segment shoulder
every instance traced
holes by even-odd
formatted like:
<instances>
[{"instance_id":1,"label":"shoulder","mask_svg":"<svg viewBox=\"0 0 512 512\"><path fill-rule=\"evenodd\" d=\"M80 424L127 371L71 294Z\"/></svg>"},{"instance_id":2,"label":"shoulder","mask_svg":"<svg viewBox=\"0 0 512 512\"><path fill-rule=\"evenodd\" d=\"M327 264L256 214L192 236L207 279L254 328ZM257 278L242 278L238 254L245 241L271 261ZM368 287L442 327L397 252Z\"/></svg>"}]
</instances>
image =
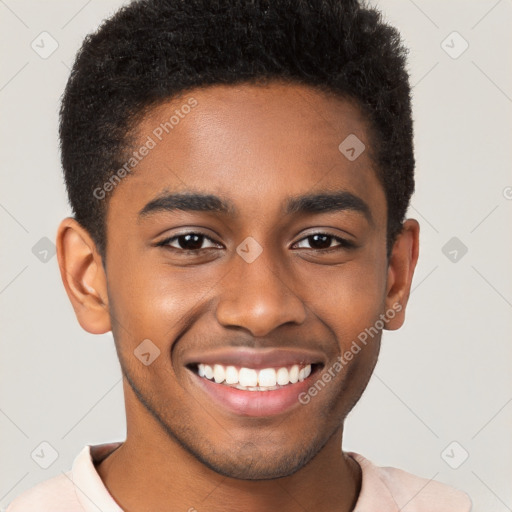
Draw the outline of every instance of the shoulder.
<instances>
[{"instance_id":1,"label":"shoulder","mask_svg":"<svg viewBox=\"0 0 512 512\"><path fill-rule=\"evenodd\" d=\"M389 488L391 493L398 503L403 503L410 502L408 510L416 512L428 511L433 512L470 512L472 507L471 501L468 495L463 491L438 481L417 476L397 468L389 467L380 467L381 478Z\"/></svg>"},{"instance_id":2,"label":"shoulder","mask_svg":"<svg viewBox=\"0 0 512 512\"><path fill-rule=\"evenodd\" d=\"M465 492L443 483L415 475L398 468L377 466L361 455L353 452L346 453L358 462L362 470L362 485L360 495L361 505L366 499L370 504L371 500L388 498L390 503L395 503L394 507L389 506L389 510L400 510L407 505L408 512L469 512L473 509L471 500Z\"/></svg>"},{"instance_id":3,"label":"shoulder","mask_svg":"<svg viewBox=\"0 0 512 512\"><path fill-rule=\"evenodd\" d=\"M6 512L78 512L82 510L79 504L71 478L71 471L56 476L40 483L22 493L13 500L6 509Z\"/></svg>"},{"instance_id":4,"label":"shoulder","mask_svg":"<svg viewBox=\"0 0 512 512\"><path fill-rule=\"evenodd\" d=\"M40 483L22 493L11 502L5 512L83 512L87 510L110 512L123 512L109 493L96 470L95 464L102 460L120 446L123 442L115 442L96 445L85 445L75 458L70 470Z\"/></svg>"}]
</instances>

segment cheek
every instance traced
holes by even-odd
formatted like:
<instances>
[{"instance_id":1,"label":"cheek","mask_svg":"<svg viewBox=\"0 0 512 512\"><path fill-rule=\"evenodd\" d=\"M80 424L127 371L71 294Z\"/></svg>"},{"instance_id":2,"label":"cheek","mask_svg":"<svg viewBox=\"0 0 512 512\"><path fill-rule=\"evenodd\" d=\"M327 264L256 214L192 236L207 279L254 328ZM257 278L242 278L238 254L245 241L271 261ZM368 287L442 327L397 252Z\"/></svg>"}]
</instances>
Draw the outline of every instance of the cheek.
<instances>
[{"instance_id":1,"label":"cheek","mask_svg":"<svg viewBox=\"0 0 512 512\"><path fill-rule=\"evenodd\" d=\"M124 262L110 268L107 274L110 308L113 324L118 324L118 332L123 341L123 348L132 349L145 339L154 340L162 352L168 349L172 341L181 330L188 325L190 319L208 296L209 291L214 292L215 285L223 275L197 267L195 270L174 268L163 263L155 264L145 262L141 256L137 261L124 255L116 255L112 253L112 260Z\"/></svg>"},{"instance_id":2,"label":"cheek","mask_svg":"<svg viewBox=\"0 0 512 512\"><path fill-rule=\"evenodd\" d=\"M348 342L366 328L374 324L379 315L384 312L385 302L386 270L385 266L375 261L366 262L353 260L338 267L333 267L326 270L319 270L312 279L311 274L307 280L304 276L302 281L312 283L310 287L304 292L308 305L316 316L333 330L338 339L343 342Z\"/></svg>"}]
</instances>

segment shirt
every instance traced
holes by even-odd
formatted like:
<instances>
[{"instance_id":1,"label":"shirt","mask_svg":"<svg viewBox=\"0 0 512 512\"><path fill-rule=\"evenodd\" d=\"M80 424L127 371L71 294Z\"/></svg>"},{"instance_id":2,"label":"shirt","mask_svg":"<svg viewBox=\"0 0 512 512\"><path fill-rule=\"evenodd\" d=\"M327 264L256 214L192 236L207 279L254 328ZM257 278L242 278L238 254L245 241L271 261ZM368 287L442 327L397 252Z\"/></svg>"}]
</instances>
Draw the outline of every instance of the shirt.
<instances>
[{"instance_id":1,"label":"shirt","mask_svg":"<svg viewBox=\"0 0 512 512\"><path fill-rule=\"evenodd\" d=\"M362 479L360 492L354 512L470 512L472 506L471 501L467 494L443 483L419 477L397 468L377 466L360 454L353 452L345 453L358 462L362 471ZM121 442L96 445L86 445L75 458L71 470L42 482L24 492L14 499L7 508L7 512L124 512L108 491L96 470L95 464L101 461L122 444Z\"/></svg>"}]
</instances>

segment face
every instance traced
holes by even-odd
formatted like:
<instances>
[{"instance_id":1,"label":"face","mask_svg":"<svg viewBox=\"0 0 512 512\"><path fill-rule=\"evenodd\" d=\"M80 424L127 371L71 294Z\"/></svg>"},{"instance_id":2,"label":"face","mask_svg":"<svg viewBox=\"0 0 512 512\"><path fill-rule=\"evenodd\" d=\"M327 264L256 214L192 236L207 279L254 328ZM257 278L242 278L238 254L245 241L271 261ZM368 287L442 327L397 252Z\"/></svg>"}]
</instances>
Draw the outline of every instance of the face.
<instances>
[{"instance_id":1,"label":"face","mask_svg":"<svg viewBox=\"0 0 512 512\"><path fill-rule=\"evenodd\" d=\"M266 479L293 474L319 453L329 439L342 428L344 418L363 393L378 357L382 327L396 328L400 325L415 262L399 255L412 252L396 246L389 265L386 256L386 199L370 156L371 142L365 120L355 105L307 87L274 83L268 86L217 86L196 90L154 109L139 125L137 149L145 145L149 149L114 190L108 206L106 274L98 264L79 276L106 306L95 310L94 293L87 297L88 307L75 307L82 326L91 332L113 331L122 371L130 391L127 397L128 430L135 422L148 437L157 429L217 473L243 479ZM281 370L281 378L292 378L294 364L305 368L300 380L275 389L243 390L216 381L232 365L247 385L264 368L271 384ZM367 147L356 159L348 159L338 147L352 133ZM60 262L66 266L64 254L74 249L60 228ZM200 362L217 370L214 379L198 376ZM392 308L395 314L390 322L381 319ZM172 126L163 124L173 116Z\"/></svg>"}]
</instances>

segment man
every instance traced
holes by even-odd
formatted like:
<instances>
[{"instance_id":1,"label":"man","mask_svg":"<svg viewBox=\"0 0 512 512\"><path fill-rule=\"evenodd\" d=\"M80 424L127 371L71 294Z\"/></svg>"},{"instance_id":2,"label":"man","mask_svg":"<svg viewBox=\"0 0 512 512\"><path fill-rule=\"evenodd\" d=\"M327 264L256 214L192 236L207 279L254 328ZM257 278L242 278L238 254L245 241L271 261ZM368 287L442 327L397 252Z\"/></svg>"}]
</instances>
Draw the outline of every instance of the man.
<instances>
[{"instance_id":1,"label":"man","mask_svg":"<svg viewBox=\"0 0 512 512\"><path fill-rule=\"evenodd\" d=\"M468 511L472 507L466 494L444 484L417 477L399 469L378 467L358 453L341 451L345 418L363 393L377 361L383 329L398 329L403 323L418 253L419 224L405 215L414 186L413 131L405 53L396 30L382 22L379 13L352 0L299 1L295 0L146 0L128 4L86 39L77 57L62 101L60 133L64 174L74 217L62 220L56 237L62 279L81 327L96 335L112 330L123 376L127 422L127 440L83 448L69 472L42 483L15 499L8 512L143 511L382 511Z\"/></svg>"}]
</instances>

